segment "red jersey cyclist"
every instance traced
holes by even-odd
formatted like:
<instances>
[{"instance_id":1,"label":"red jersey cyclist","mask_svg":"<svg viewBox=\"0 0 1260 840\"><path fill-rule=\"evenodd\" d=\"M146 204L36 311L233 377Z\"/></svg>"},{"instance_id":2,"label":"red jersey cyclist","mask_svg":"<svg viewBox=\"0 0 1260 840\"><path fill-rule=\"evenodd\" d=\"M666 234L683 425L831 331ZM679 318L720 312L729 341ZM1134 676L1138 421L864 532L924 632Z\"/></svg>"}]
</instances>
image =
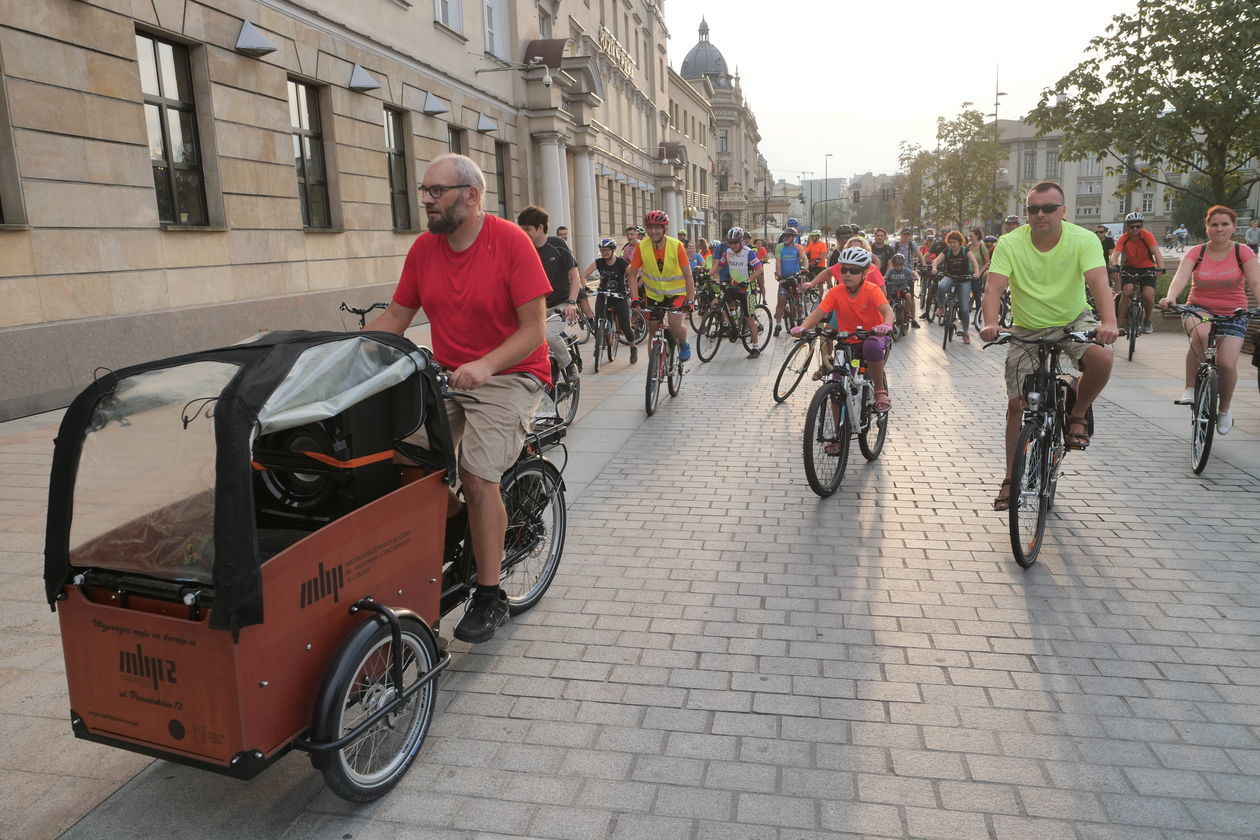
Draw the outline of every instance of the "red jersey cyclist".
<instances>
[{"instance_id":1,"label":"red jersey cyclist","mask_svg":"<svg viewBox=\"0 0 1260 840\"><path fill-rule=\"evenodd\" d=\"M891 308L882 290L864 279L872 263L872 255L864 249L850 246L841 252L836 265L842 283L830 290L801 326L793 329L792 334L797 335L816 326L829 316L834 327L843 332L852 332L859 329L873 330L879 335L863 340L860 353L861 357L866 362L875 386L875 405L877 410L886 411L891 407L885 364L889 346L894 316Z\"/></svg>"},{"instance_id":2,"label":"red jersey cyclist","mask_svg":"<svg viewBox=\"0 0 1260 840\"><path fill-rule=\"evenodd\" d=\"M1153 332L1152 320L1156 279L1155 268L1163 266L1164 259L1155 237L1149 230L1144 229L1144 216L1139 212L1132 212L1125 217L1126 232L1120 236L1108 260L1113 268L1119 268L1122 257L1124 266L1141 282L1145 319L1144 334ZM1116 301L1118 322L1122 317L1120 307L1131 292L1135 280L1133 276L1123 277L1120 297Z\"/></svg>"}]
</instances>

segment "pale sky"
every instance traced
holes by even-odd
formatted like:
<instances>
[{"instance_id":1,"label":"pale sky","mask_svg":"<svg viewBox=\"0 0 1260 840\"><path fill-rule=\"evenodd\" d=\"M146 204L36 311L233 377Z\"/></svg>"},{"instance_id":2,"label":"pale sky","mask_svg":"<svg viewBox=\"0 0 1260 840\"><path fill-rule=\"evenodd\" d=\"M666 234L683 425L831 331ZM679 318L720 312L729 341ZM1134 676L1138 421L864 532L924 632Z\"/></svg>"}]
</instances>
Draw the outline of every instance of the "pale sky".
<instances>
[{"instance_id":1,"label":"pale sky","mask_svg":"<svg viewBox=\"0 0 1260 840\"><path fill-rule=\"evenodd\" d=\"M697 39L701 16L708 20L711 42L722 52L732 73L739 69L743 91L756 116L762 138L761 149L776 177L796 182L802 170L813 170L815 179L824 176L824 154L832 153L826 168L830 177L849 177L858 172L896 172L899 140L910 140L929 148L935 143L936 116L956 117L964 101L973 101L985 114L993 111L995 71L1000 71L1000 118L1020 118L1036 105L1040 92L1080 63L1089 40L1102 32L1114 15L1136 11L1136 0L1057 0L1053 3L1029 4L1011 0L977 0L963 4L902 0L864 4L802 0L781 4L735 0L664 0L665 16L670 33L669 60L676 71Z\"/></svg>"}]
</instances>

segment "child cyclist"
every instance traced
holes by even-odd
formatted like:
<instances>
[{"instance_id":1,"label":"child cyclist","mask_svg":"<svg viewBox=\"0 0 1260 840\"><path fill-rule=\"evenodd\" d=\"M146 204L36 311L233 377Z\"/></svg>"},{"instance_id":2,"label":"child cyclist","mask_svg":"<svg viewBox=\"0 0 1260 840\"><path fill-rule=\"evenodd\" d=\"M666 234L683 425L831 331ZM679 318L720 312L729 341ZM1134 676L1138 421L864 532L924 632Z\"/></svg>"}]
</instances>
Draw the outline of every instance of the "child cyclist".
<instances>
[{"instance_id":1,"label":"child cyclist","mask_svg":"<svg viewBox=\"0 0 1260 840\"><path fill-rule=\"evenodd\" d=\"M888 273L885 277L885 294L890 302L899 297L903 299L903 305L913 328L919 328L920 324L915 317L915 306L913 298L913 284L916 274L910 268L906 267L906 258L904 253L897 252L892 256Z\"/></svg>"},{"instance_id":2,"label":"child cyclist","mask_svg":"<svg viewBox=\"0 0 1260 840\"><path fill-rule=\"evenodd\" d=\"M892 330L893 312L882 290L864 279L872 260L872 255L864 249L850 246L840 253L836 266L842 282L830 290L801 326L791 330L792 335L798 335L816 326L829 316L833 327L843 332L850 332L860 329L872 330L878 334L862 341L860 356L867 364L872 380L876 384L875 405L877 410L884 411L891 407L885 365Z\"/></svg>"},{"instance_id":3,"label":"child cyclist","mask_svg":"<svg viewBox=\"0 0 1260 840\"><path fill-rule=\"evenodd\" d=\"M622 335L629 337L633 335L630 319L630 297L625 275L630 262L616 254L616 241L610 238L603 238L598 245L600 256L583 273L582 277L587 278L598 272L600 279L598 291L602 293L610 292L621 296L620 299L609 297L605 294L598 294L594 315L595 319L603 319L608 309L612 311ZM637 363L637 347L631 341L629 351L631 364Z\"/></svg>"}]
</instances>

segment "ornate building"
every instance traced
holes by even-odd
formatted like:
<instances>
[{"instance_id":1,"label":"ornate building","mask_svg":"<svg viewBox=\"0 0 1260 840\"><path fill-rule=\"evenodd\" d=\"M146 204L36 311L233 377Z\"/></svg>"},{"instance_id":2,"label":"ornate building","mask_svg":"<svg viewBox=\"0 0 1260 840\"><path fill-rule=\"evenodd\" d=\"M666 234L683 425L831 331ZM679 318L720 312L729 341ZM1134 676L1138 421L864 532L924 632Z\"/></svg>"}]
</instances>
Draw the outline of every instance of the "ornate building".
<instances>
[{"instance_id":1,"label":"ornate building","mask_svg":"<svg viewBox=\"0 0 1260 840\"><path fill-rule=\"evenodd\" d=\"M730 75L725 58L709 39L709 27L703 18L699 27L699 40L686 56L680 69L680 76L696 86L706 82L713 90L711 101L716 139L715 162L717 227L722 235L730 227L737 225L751 230L762 218L764 193L770 188L768 167L758 150L760 136L756 119L743 95L738 74Z\"/></svg>"}]
</instances>

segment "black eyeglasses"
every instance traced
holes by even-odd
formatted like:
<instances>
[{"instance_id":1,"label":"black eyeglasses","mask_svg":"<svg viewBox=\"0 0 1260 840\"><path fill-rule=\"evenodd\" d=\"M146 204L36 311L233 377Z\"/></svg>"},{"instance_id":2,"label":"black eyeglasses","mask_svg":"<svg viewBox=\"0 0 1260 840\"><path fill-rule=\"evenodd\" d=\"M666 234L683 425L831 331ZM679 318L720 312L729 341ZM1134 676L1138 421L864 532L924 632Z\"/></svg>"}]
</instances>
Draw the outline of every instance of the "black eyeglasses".
<instances>
[{"instance_id":1,"label":"black eyeglasses","mask_svg":"<svg viewBox=\"0 0 1260 840\"><path fill-rule=\"evenodd\" d=\"M432 186L420 185L419 190L422 198L426 194L431 195L435 201L440 199L447 191L462 188L466 188L472 186L471 184L457 184L455 185L434 185Z\"/></svg>"},{"instance_id":2,"label":"black eyeglasses","mask_svg":"<svg viewBox=\"0 0 1260 840\"><path fill-rule=\"evenodd\" d=\"M1065 205L1061 203L1048 203L1040 205L1026 205L1025 209L1028 216L1040 214L1049 215L1053 213Z\"/></svg>"},{"instance_id":3,"label":"black eyeglasses","mask_svg":"<svg viewBox=\"0 0 1260 840\"><path fill-rule=\"evenodd\" d=\"M1144 227L1144 223L1130 223L1125 226L1129 228L1139 229Z\"/></svg>"},{"instance_id":4,"label":"black eyeglasses","mask_svg":"<svg viewBox=\"0 0 1260 840\"><path fill-rule=\"evenodd\" d=\"M855 266L841 266L840 269L841 274L863 275L867 269L863 267Z\"/></svg>"}]
</instances>

